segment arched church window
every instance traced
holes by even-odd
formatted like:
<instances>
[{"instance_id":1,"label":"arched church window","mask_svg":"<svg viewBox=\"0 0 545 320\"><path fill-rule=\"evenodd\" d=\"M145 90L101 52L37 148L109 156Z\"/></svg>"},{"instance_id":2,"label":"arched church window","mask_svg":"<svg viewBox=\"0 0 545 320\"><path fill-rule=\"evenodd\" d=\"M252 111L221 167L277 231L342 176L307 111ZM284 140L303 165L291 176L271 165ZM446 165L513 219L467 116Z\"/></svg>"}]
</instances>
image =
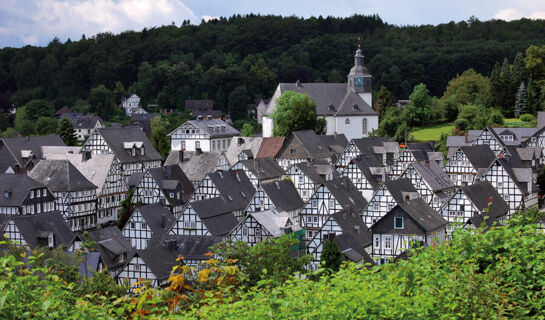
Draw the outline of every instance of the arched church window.
<instances>
[{"instance_id":1,"label":"arched church window","mask_svg":"<svg viewBox=\"0 0 545 320\"><path fill-rule=\"evenodd\" d=\"M348 118L345 119L345 124L348 125L350 124L350 119Z\"/></svg>"},{"instance_id":2,"label":"arched church window","mask_svg":"<svg viewBox=\"0 0 545 320\"><path fill-rule=\"evenodd\" d=\"M367 120L365 117L362 121L362 131L364 135L368 133L367 124Z\"/></svg>"}]
</instances>

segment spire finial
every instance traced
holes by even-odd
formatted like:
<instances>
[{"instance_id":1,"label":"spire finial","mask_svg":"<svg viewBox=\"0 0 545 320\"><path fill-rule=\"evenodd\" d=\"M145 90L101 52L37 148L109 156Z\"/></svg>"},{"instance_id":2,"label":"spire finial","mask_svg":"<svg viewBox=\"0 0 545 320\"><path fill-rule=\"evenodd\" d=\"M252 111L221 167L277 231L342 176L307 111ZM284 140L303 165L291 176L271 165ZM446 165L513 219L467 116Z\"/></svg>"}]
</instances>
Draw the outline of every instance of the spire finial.
<instances>
[{"instance_id":1,"label":"spire finial","mask_svg":"<svg viewBox=\"0 0 545 320\"><path fill-rule=\"evenodd\" d=\"M357 45L359 50L361 47L360 40L361 40L360 36L358 36L358 44Z\"/></svg>"}]
</instances>

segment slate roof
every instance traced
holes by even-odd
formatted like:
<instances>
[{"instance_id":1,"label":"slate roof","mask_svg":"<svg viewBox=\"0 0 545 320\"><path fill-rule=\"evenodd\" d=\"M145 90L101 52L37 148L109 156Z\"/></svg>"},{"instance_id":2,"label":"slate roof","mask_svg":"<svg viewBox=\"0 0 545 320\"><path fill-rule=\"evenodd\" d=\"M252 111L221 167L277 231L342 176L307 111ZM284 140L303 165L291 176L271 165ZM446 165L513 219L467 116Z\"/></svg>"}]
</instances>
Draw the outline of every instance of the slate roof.
<instances>
[{"instance_id":1,"label":"slate roof","mask_svg":"<svg viewBox=\"0 0 545 320\"><path fill-rule=\"evenodd\" d=\"M344 239L347 246L341 249L341 251L349 248L355 249L361 253L365 247L372 245L372 234L357 212L353 210L343 210L333 213L333 218L337 223L341 229L343 234L348 239Z\"/></svg>"},{"instance_id":2,"label":"slate roof","mask_svg":"<svg viewBox=\"0 0 545 320\"><path fill-rule=\"evenodd\" d=\"M253 185L247 176L244 170L237 170L235 171L225 171L213 172L208 174L212 182L224 200L229 203L229 207L233 210L244 210L247 206L256 191Z\"/></svg>"},{"instance_id":3,"label":"slate roof","mask_svg":"<svg viewBox=\"0 0 545 320\"><path fill-rule=\"evenodd\" d=\"M492 151L488 145L476 145L472 146L462 146L461 149L466 156L468 160L472 165L476 169L488 168L495 158L495 154Z\"/></svg>"},{"instance_id":4,"label":"slate roof","mask_svg":"<svg viewBox=\"0 0 545 320\"><path fill-rule=\"evenodd\" d=\"M123 235L117 226L112 226L107 228L92 230L88 231L89 240L96 242L95 249L100 252L103 260L107 267L111 271L123 265L132 258L135 252L128 240ZM120 263L116 262L116 257L123 253L127 253L127 259Z\"/></svg>"},{"instance_id":5,"label":"slate roof","mask_svg":"<svg viewBox=\"0 0 545 320\"><path fill-rule=\"evenodd\" d=\"M200 117L205 118L207 117L218 118L222 117L223 114L221 110L206 109L202 110L200 109L196 109L198 110L192 110L191 113L192 118L195 118L193 119Z\"/></svg>"},{"instance_id":6,"label":"slate roof","mask_svg":"<svg viewBox=\"0 0 545 320\"><path fill-rule=\"evenodd\" d=\"M28 194L31 189L45 188L45 185L33 179L26 175L0 173L0 207L16 207L21 206ZM5 196L5 192L9 192L9 196L7 199Z\"/></svg>"},{"instance_id":7,"label":"slate roof","mask_svg":"<svg viewBox=\"0 0 545 320\"><path fill-rule=\"evenodd\" d=\"M241 163L246 169L252 173L261 180L267 180L276 178L280 178L284 172L283 170L273 158L260 158L258 159L250 159L241 161Z\"/></svg>"},{"instance_id":8,"label":"slate roof","mask_svg":"<svg viewBox=\"0 0 545 320\"><path fill-rule=\"evenodd\" d=\"M398 206L404 211L419 225L427 232L431 232L441 228L445 227L448 223L443 217L434 210L421 198L417 198L407 202L398 204Z\"/></svg>"},{"instance_id":9,"label":"slate roof","mask_svg":"<svg viewBox=\"0 0 545 320\"><path fill-rule=\"evenodd\" d=\"M71 114L74 112L66 106L64 106L56 112L56 114L57 116L67 114Z\"/></svg>"},{"instance_id":10,"label":"slate roof","mask_svg":"<svg viewBox=\"0 0 545 320\"><path fill-rule=\"evenodd\" d=\"M197 181L199 182L203 180L207 173L215 171L222 155L222 153L216 152L205 152L198 154L193 151L183 151L184 162L180 162L180 152L175 150L170 153L165 162L164 165L169 165L178 164L186 175L190 181Z\"/></svg>"},{"instance_id":11,"label":"slate roof","mask_svg":"<svg viewBox=\"0 0 545 320\"><path fill-rule=\"evenodd\" d=\"M456 187L455 186L452 181L439 165L433 161L420 161L412 163L412 165L426 183L432 190L434 192L438 192L447 189Z\"/></svg>"},{"instance_id":12,"label":"slate roof","mask_svg":"<svg viewBox=\"0 0 545 320\"><path fill-rule=\"evenodd\" d=\"M204 132L208 134L213 138L220 137L229 137L236 136L240 135L240 132L224 121L220 119L210 119L204 120L193 120L187 121ZM170 136L181 127L178 127L167 135Z\"/></svg>"},{"instance_id":13,"label":"slate roof","mask_svg":"<svg viewBox=\"0 0 545 320\"><path fill-rule=\"evenodd\" d=\"M58 135L48 135L46 136L36 136L16 138L2 138L0 141L0 171L5 172L10 167L16 164L23 168L29 159L23 159L23 150L28 150L32 152L32 159L43 159L41 150L42 146L67 146Z\"/></svg>"},{"instance_id":14,"label":"slate roof","mask_svg":"<svg viewBox=\"0 0 545 320\"><path fill-rule=\"evenodd\" d=\"M379 187L379 183L378 182L371 171L370 166L371 166L369 163L367 158L364 158L360 157L351 160L362 173L367 180L371 187L375 190ZM375 166L378 164L374 164ZM375 157L370 157L373 158Z\"/></svg>"},{"instance_id":15,"label":"slate roof","mask_svg":"<svg viewBox=\"0 0 545 320\"><path fill-rule=\"evenodd\" d=\"M159 203L155 203L138 207L136 209L142 216L148 226L151 230L153 234L167 234L176 220L174 216L168 209L164 207Z\"/></svg>"},{"instance_id":16,"label":"slate roof","mask_svg":"<svg viewBox=\"0 0 545 320\"><path fill-rule=\"evenodd\" d=\"M257 154L254 158L270 157L275 158L276 156L280 151L282 147L285 140L285 137L265 137L267 138L263 138L261 145Z\"/></svg>"},{"instance_id":17,"label":"slate roof","mask_svg":"<svg viewBox=\"0 0 545 320\"><path fill-rule=\"evenodd\" d=\"M253 157L258 154L260 148L263 140L263 138L259 137L233 137L227 151L225 152L225 156L231 167L235 165L238 161L238 155L242 152L246 151L250 151Z\"/></svg>"},{"instance_id":18,"label":"slate roof","mask_svg":"<svg viewBox=\"0 0 545 320\"><path fill-rule=\"evenodd\" d=\"M353 210L357 212L361 212L367 206L367 202L357 188L355 187L350 179L346 177L342 177L340 178L323 182L324 185L330 192L344 210Z\"/></svg>"},{"instance_id":19,"label":"slate roof","mask_svg":"<svg viewBox=\"0 0 545 320\"><path fill-rule=\"evenodd\" d=\"M292 181L288 180L273 181L275 182L265 183L261 184L261 187L267 195L271 200L275 207L282 211L290 211L302 208L304 206L304 202L299 195Z\"/></svg>"},{"instance_id":20,"label":"slate roof","mask_svg":"<svg viewBox=\"0 0 545 320\"><path fill-rule=\"evenodd\" d=\"M157 151L142 129L138 127L124 127L120 128L97 128L98 133L102 136L110 148L122 164L123 163L130 163L150 161L161 161L162 157ZM135 157L123 147L126 142L142 142L144 149L144 155L137 154Z\"/></svg>"},{"instance_id":21,"label":"slate roof","mask_svg":"<svg viewBox=\"0 0 545 320\"><path fill-rule=\"evenodd\" d=\"M91 182L68 160L41 160L28 174L30 177L44 184L53 192L69 192L87 190L94 190L98 187Z\"/></svg>"},{"instance_id":22,"label":"slate roof","mask_svg":"<svg viewBox=\"0 0 545 320\"><path fill-rule=\"evenodd\" d=\"M202 110L213 109L214 104L214 100L185 100L185 104L184 105L186 110L191 110L189 111L198 110Z\"/></svg>"},{"instance_id":23,"label":"slate roof","mask_svg":"<svg viewBox=\"0 0 545 320\"><path fill-rule=\"evenodd\" d=\"M74 127L74 129L91 129L95 128L97 122L103 123L103 120L99 117L95 115L91 114L85 115L71 113L73 114L64 114L63 117L67 117L72 123Z\"/></svg>"},{"instance_id":24,"label":"slate roof","mask_svg":"<svg viewBox=\"0 0 545 320\"><path fill-rule=\"evenodd\" d=\"M331 156L331 152L328 146L322 142L321 138L312 130L305 130L303 131L296 131L292 132L293 137L299 141L307 153L309 159L318 159L327 158Z\"/></svg>"},{"instance_id":25,"label":"slate roof","mask_svg":"<svg viewBox=\"0 0 545 320\"><path fill-rule=\"evenodd\" d=\"M301 162L303 163L296 163L291 166L295 166L301 171L315 184L321 183L325 180L320 176L316 167L310 163L306 162Z\"/></svg>"},{"instance_id":26,"label":"slate roof","mask_svg":"<svg viewBox=\"0 0 545 320\"><path fill-rule=\"evenodd\" d=\"M418 193L418 192L412 183L410 179L406 178L400 178L395 180L387 180L383 183L387 189L398 204L405 202L405 195L409 193Z\"/></svg>"},{"instance_id":27,"label":"slate roof","mask_svg":"<svg viewBox=\"0 0 545 320\"><path fill-rule=\"evenodd\" d=\"M55 246L63 245L65 247L69 246L75 238L75 236L70 229L62 215L59 211L52 211L39 214L31 215L23 215L13 216L12 220L19 230L23 238L28 245L33 248L39 246L48 246L48 233L54 233L54 238Z\"/></svg>"},{"instance_id":28,"label":"slate roof","mask_svg":"<svg viewBox=\"0 0 545 320\"><path fill-rule=\"evenodd\" d=\"M166 165L162 167L147 169L162 190L166 190L170 191L177 190L181 190L184 196L181 200L185 203L193 193L195 191L193 185L189 179L178 165ZM176 199L171 199L169 200L173 201ZM169 197L167 192L167 197Z\"/></svg>"},{"instance_id":29,"label":"slate roof","mask_svg":"<svg viewBox=\"0 0 545 320\"><path fill-rule=\"evenodd\" d=\"M155 113L131 113L130 118L131 118L131 122L150 122L156 117L160 115L156 113Z\"/></svg>"},{"instance_id":30,"label":"slate roof","mask_svg":"<svg viewBox=\"0 0 545 320\"><path fill-rule=\"evenodd\" d=\"M486 215L489 217L486 222L488 226L491 226L493 222L497 221L498 219L507 215L509 211L509 206L500 194L499 194L489 181L483 181L462 187L462 190L469 199L480 211L484 211L485 207L490 209ZM473 225L479 226L483 220L483 216L479 213L472 221ZM490 208L489 206L489 202L491 202Z\"/></svg>"},{"instance_id":31,"label":"slate roof","mask_svg":"<svg viewBox=\"0 0 545 320\"><path fill-rule=\"evenodd\" d=\"M294 226L291 222L290 216L287 212L283 211L269 210L263 211L250 213L248 217L252 217L260 224L269 232L271 233L273 237L279 237L285 233L286 228L292 228L292 231L300 229L299 225L295 224ZM239 223L244 223L245 219Z\"/></svg>"},{"instance_id":32,"label":"slate roof","mask_svg":"<svg viewBox=\"0 0 545 320\"><path fill-rule=\"evenodd\" d=\"M226 235L234 229L239 222L233 213L233 207L231 203L221 197L212 198L203 200L190 203L190 204L210 233L214 236L222 236Z\"/></svg>"},{"instance_id":33,"label":"slate roof","mask_svg":"<svg viewBox=\"0 0 545 320\"><path fill-rule=\"evenodd\" d=\"M308 93L311 99L317 103L316 110L318 116L329 115L342 115L346 116L359 115L378 115L356 92L347 88L346 83L280 83L279 86L281 94L288 90L300 93ZM268 107L266 113L268 115L272 114L275 108Z\"/></svg>"},{"instance_id":34,"label":"slate roof","mask_svg":"<svg viewBox=\"0 0 545 320\"><path fill-rule=\"evenodd\" d=\"M137 186L142 179L145 174L145 172L135 172L133 173L132 173L129 179L127 184L129 188L129 190L131 190Z\"/></svg>"},{"instance_id":35,"label":"slate roof","mask_svg":"<svg viewBox=\"0 0 545 320\"><path fill-rule=\"evenodd\" d=\"M338 154L339 154L343 153L347 146L348 146L349 142L344 134L337 134L335 135L318 135L319 140L324 144L328 146L332 151Z\"/></svg>"}]
</instances>

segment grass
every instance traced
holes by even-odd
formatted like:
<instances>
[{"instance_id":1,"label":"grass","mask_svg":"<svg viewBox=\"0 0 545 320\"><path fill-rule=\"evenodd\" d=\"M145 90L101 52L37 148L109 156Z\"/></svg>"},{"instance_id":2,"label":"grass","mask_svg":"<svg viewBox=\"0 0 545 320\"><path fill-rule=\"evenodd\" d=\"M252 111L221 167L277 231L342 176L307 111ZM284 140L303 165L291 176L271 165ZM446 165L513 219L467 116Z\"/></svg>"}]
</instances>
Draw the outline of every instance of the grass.
<instances>
[{"instance_id":1,"label":"grass","mask_svg":"<svg viewBox=\"0 0 545 320\"><path fill-rule=\"evenodd\" d=\"M412 140L417 141L429 141L431 140L438 141L442 133L450 134L454 127L453 123L446 123L437 125L429 127L418 128L410 132L411 137L412 135Z\"/></svg>"}]
</instances>

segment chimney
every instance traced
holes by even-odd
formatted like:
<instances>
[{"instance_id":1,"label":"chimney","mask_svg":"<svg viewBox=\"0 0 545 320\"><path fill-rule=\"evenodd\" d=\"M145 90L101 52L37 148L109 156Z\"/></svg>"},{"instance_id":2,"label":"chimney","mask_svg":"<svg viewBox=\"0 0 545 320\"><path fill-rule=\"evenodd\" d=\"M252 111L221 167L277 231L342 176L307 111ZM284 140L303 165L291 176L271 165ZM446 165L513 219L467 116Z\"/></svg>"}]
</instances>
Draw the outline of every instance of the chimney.
<instances>
[{"instance_id":1,"label":"chimney","mask_svg":"<svg viewBox=\"0 0 545 320\"><path fill-rule=\"evenodd\" d=\"M425 165L428 169L430 166L430 161L428 160L425 161Z\"/></svg>"},{"instance_id":2,"label":"chimney","mask_svg":"<svg viewBox=\"0 0 545 320\"><path fill-rule=\"evenodd\" d=\"M239 182L241 182L240 173L240 171L238 170L236 170L236 180Z\"/></svg>"},{"instance_id":3,"label":"chimney","mask_svg":"<svg viewBox=\"0 0 545 320\"><path fill-rule=\"evenodd\" d=\"M91 151L87 150L83 151L82 152L82 162L86 162L87 160L91 159Z\"/></svg>"},{"instance_id":4,"label":"chimney","mask_svg":"<svg viewBox=\"0 0 545 320\"><path fill-rule=\"evenodd\" d=\"M30 136L25 136L25 138L24 138L26 142L30 141Z\"/></svg>"},{"instance_id":5,"label":"chimney","mask_svg":"<svg viewBox=\"0 0 545 320\"><path fill-rule=\"evenodd\" d=\"M184 162L184 150L182 149L183 150L179 150L178 155L179 162L182 163Z\"/></svg>"},{"instance_id":6,"label":"chimney","mask_svg":"<svg viewBox=\"0 0 545 320\"><path fill-rule=\"evenodd\" d=\"M197 120L199 121L203 120L203 118L200 114L198 117L197 115Z\"/></svg>"},{"instance_id":7,"label":"chimney","mask_svg":"<svg viewBox=\"0 0 545 320\"><path fill-rule=\"evenodd\" d=\"M203 153L201 148L196 148L195 153L196 151L196 155L201 155Z\"/></svg>"},{"instance_id":8,"label":"chimney","mask_svg":"<svg viewBox=\"0 0 545 320\"><path fill-rule=\"evenodd\" d=\"M466 144L468 141L468 132L467 129L464 133L465 139Z\"/></svg>"},{"instance_id":9,"label":"chimney","mask_svg":"<svg viewBox=\"0 0 545 320\"><path fill-rule=\"evenodd\" d=\"M280 189L279 182L280 181L276 180L275 183L276 188L279 189Z\"/></svg>"},{"instance_id":10,"label":"chimney","mask_svg":"<svg viewBox=\"0 0 545 320\"><path fill-rule=\"evenodd\" d=\"M411 196L407 195L405 197L405 203L408 203L410 201L410 197Z\"/></svg>"},{"instance_id":11,"label":"chimney","mask_svg":"<svg viewBox=\"0 0 545 320\"><path fill-rule=\"evenodd\" d=\"M334 139L337 139L337 133L336 130L333 134Z\"/></svg>"},{"instance_id":12,"label":"chimney","mask_svg":"<svg viewBox=\"0 0 545 320\"><path fill-rule=\"evenodd\" d=\"M297 80L295 84L296 87L299 88L301 87L301 83L300 80Z\"/></svg>"}]
</instances>

